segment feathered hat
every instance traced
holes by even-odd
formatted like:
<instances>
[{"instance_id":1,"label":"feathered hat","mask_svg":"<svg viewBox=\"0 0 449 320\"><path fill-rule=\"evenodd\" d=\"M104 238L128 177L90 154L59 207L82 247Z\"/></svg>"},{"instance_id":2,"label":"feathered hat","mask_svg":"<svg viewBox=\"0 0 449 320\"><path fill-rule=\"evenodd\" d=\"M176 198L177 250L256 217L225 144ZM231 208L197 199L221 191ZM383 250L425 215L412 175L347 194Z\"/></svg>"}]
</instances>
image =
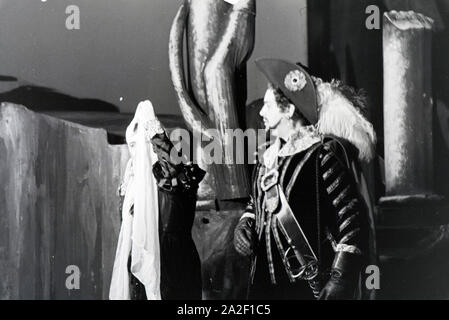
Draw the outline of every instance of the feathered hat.
<instances>
[{"instance_id":1,"label":"feathered hat","mask_svg":"<svg viewBox=\"0 0 449 320\"><path fill-rule=\"evenodd\" d=\"M330 135L347 140L358 149L360 159L366 161L372 160L374 156L374 147L376 143L376 135L372 125L360 112L366 108L366 100L363 94L337 81L325 82L318 78L313 77L301 66L284 60L263 58L256 61L258 67L274 87L279 88L282 92L315 128L322 135Z\"/></svg>"}]
</instances>

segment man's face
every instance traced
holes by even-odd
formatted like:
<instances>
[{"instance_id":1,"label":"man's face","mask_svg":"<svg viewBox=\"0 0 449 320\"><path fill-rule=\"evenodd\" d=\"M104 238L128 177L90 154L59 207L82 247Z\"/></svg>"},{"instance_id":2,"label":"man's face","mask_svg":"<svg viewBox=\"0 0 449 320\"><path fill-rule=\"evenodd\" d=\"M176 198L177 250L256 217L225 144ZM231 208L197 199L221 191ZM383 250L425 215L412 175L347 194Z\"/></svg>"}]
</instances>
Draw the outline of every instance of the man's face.
<instances>
[{"instance_id":1,"label":"man's face","mask_svg":"<svg viewBox=\"0 0 449 320\"><path fill-rule=\"evenodd\" d=\"M270 87L266 92L264 99L264 105L259 113L263 120L266 130L272 130L276 131L277 127L282 123L286 116L285 114L278 105L276 101L274 91Z\"/></svg>"}]
</instances>

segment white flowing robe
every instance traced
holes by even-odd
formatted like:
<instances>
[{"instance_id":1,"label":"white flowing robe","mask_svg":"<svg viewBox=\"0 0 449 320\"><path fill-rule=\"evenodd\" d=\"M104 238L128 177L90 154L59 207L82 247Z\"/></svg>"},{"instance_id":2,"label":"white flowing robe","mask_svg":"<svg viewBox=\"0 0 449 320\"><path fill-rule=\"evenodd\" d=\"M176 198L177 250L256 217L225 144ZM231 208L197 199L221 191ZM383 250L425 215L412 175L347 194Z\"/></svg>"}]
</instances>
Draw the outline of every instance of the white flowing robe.
<instances>
[{"instance_id":1,"label":"white flowing robe","mask_svg":"<svg viewBox=\"0 0 449 320\"><path fill-rule=\"evenodd\" d=\"M158 160L148 139L147 125L148 117L148 112L138 107L135 117L127 129L126 137L132 156L128 163L125 175L125 181L124 186L126 190L122 211L122 220L112 277L109 296L110 300L130 300L130 279L128 271L128 259L131 254L131 272L145 287L146 295L149 300L161 300L160 285L160 265L159 222L158 193L157 184L152 172L153 164ZM130 209L134 205L133 216Z\"/></svg>"}]
</instances>

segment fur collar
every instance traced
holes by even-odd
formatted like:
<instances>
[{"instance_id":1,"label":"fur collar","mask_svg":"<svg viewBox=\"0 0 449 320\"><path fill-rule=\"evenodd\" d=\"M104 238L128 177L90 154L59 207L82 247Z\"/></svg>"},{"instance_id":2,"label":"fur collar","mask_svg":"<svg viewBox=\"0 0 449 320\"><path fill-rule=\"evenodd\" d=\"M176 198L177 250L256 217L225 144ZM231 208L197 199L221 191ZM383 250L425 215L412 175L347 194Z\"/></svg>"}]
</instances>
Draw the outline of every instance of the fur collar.
<instances>
[{"instance_id":1,"label":"fur collar","mask_svg":"<svg viewBox=\"0 0 449 320\"><path fill-rule=\"evenodd\" d=\"M355 146L358 150L360 160L368 162L374 158L376 139L376 135L372 124L362 115L361 110L365 109L367 104L363 93L357 92L352 88L342 85L340 81L324 82L319 78L314 78L317 91L319 114L319 119L317 125L318 132L322 135L332 135L346 140Z\"/></svg>"}]
</instances>

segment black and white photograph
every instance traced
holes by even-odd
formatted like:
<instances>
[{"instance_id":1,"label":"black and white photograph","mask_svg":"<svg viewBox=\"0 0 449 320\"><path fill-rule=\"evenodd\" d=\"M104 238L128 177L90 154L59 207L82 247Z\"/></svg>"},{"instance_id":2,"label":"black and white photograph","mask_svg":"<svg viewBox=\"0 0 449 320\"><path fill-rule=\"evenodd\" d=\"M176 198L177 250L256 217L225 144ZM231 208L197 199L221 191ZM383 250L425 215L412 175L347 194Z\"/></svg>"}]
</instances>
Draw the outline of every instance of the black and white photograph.
<instances>
[{"instance_id":1,"label":"black and white photograph","mask_svg":"<svg viewBox=\"0 0 449 320\"><path fill-rule=\"evenodd\" d=\"M154 300L172 304L167 316L203 318L249 316L264 319L276 310L276 301L299 301L286 307L293 309L303 301L344 300L449 300L449 0L11 0L0 0L0 300Z\"/></svg>"}]
</instances>

